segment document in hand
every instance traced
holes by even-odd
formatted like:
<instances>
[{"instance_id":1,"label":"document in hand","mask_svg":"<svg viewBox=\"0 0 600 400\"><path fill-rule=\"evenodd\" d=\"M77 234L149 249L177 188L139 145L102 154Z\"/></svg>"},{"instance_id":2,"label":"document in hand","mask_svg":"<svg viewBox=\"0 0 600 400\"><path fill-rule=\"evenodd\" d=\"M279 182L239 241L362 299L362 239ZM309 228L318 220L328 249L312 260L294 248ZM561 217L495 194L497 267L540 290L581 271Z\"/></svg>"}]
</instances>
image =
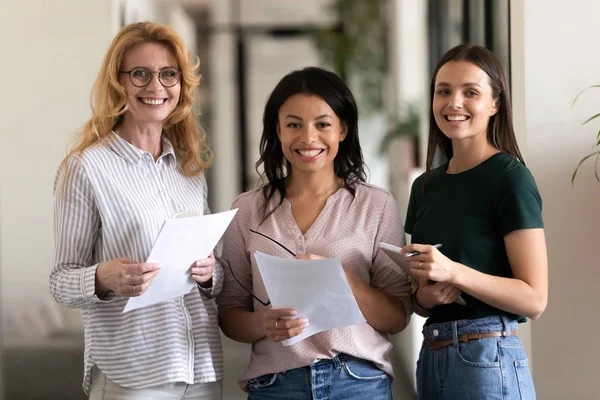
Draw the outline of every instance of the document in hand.
<instances>
[{"instance_id":1,"label":"document in hand","mask_svg":"<svg viewBox=\"0 0 600 400\"><path fill-rule=\"evenodd\" d=\"M168 219L164 223L146 261L160 264L160 271L143 295L129 298L123 313L139 308L151 305L187 294L196 286L196 282L191 278L189 270L193 262L199 259L208 257L215 247L238 210L234 209L226 212L215 214Z\"/></svg>"},{"instance_id":2,"label":"document in hand","mask_svg":"<svg viewBox=\"0 0 600 400\"><path fill-rule=\"evenodd\" d=\"M408 258L402 252L400 247L383 242L379 242L378 246L383 250L385 254L389 257L409 276L414 279L411 274L410 270L410 266ZM460 305L466 305L466 302L461 295L453 302Z\"/></svg>"},{"instance_id":3,"label":"document in hand","mask_svg":"<svg viewBox=\"0 0 600 400\"><path fill-rule=\"evenodd\" d=\"M339 259L301 260L275 257L256 251L255 258L273 308L294 308L297 312L296 318L304 317L308 319L309 324L300 335L283 341L284 346L292 345L319 332L327 330L361 324L366 322L353 295Z\"/></svg>"}]
</instances>

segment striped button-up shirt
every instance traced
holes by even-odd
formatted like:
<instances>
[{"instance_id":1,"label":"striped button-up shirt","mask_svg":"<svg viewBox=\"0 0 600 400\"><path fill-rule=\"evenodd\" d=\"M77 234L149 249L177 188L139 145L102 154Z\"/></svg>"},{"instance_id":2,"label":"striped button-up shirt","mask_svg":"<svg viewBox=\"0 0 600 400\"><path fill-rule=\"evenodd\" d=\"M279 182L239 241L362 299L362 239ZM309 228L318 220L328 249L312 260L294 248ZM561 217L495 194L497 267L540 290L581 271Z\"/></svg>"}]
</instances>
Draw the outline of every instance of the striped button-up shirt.
<instances>
[{"instance_id":1,"label":"striped button-up shirt","mask_svg":"<svg viewBox=\"0 0 600 400\"><path fill-rule=\"evenodd\" d=\"M174 382L203 383L221 379L223 375L222 353L214 298L221 290L223 278L222 266L216 264L212 288L193 290L187 295L154 305L123 313L128 297L117 296L112 292L100 300L95 293L95 275L98 264L112 259L126 257L139 262L145 262L164 220L179 212L193 210L208 214L206 180L202 174L195 177L184 176L169 140L162 138L162 155L155 161L151 154L137 148L112 132L106 140L68 158L59 169L55 186L55 264L50 276L50 291L60 304L73 308L81 308L85 335L84 372L83 389L87 393L90 387L91 369L95 364L112 381L124 387L143 388Z\"/></svg>"}]
</instances>

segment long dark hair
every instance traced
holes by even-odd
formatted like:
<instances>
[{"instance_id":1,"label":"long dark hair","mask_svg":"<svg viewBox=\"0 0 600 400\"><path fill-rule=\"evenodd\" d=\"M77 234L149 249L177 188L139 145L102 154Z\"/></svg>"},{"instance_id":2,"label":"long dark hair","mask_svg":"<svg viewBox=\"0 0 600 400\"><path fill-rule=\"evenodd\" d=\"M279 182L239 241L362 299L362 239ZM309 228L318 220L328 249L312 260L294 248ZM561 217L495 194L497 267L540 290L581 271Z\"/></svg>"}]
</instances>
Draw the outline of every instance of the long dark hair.
<instances>
[{"instance_id":1,"label":"long dark hair","mask_svg":"<svg viewBox=\"0 0 600 400\"><path fill-rule=\"evenodd\" d=\"M334 73L317 67L308 67L303 69L294 71L282 78L269 97L266 104L263 117L263 131L260 143L260 157L255 166L263 181L268 180L263 189L265 201L262 208L263 220L267 218L283 202L286 194L286 181L291 169L291 164L285 159L277 131L279 120L279 110L288 98L297 94L310 94L319 96L330 106L347 130L346 137L339 145L339 149L334 161L334 171L336 176L343 179L344 188L355 194L353 183L366 181L365 166L359 141L358 130L358 112L355 98L343 80ZM280 194L279 204L267 212L266 206L276 193ZM258 170L262 164L264 168L264 174Z\"/></svg>"},{"instance_id":2,"label":"long dark hair","mask_svg":"<svg viewBox=\"0 0 600 400\"><path fill-rule=\"evenodd\" d=\"M500 104L498 112L491 117L487 129L487 139L497 149L507 153L526 165L517 144L513 126L509 86L507 76L501 63L493 53L484 47L466 44L462 44L453 48L446 52L437 65L432 76L430 93L431 97L428 146L427 153L426 170L427 174L431 171L437 146L443 155L448 159L452 158L453 152L451 139L444 135L437 125L433 111L433 103L437 74L442 66L451 61L464 61L474 64L488 74L493 98L498 99Z\"/></svg>"}]
</instances>

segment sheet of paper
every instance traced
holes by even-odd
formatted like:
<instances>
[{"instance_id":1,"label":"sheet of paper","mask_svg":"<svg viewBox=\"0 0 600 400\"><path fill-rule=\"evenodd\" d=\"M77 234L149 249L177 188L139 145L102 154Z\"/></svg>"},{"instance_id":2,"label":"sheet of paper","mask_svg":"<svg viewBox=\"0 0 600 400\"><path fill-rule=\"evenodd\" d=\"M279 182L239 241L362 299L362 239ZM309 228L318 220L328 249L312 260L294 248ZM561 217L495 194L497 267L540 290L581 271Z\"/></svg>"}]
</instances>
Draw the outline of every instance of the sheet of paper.
<instances>
[{"instance_id":1,"label":"sheet of paper","mask_svg":"<svg viewBox=\"0 0 600 400\"><path fill-rule=\"evenodd\" d=\"M166 220L159 233L147 261L159 264L161 268L159 273L153 280L145 293L140 296L129 299L123 312L129 311L154 304L187 294L196 287L196 283L190 276L189 269L194 261L208 257L215 247L238 210L234 209L226 212L208 215L194 216L188 216Z\"/></svg>"},{"instance_id":2,"label":"sheet of paper","mask_svg":"<svg viewBox=\"0 0 600 400\"><path fill-rule=\"evenodd\" d=\"M338 259L301 260L275 257L259 252L255 252L255 258L273 308L293 308L298 312L297 317L304 317L308 319L309 324L300 335L283 341L282 344L286 346L292 345L319 332L332 329L356 325L366 322L352 293L341 264Z\"/></svg>"}]
</instances>

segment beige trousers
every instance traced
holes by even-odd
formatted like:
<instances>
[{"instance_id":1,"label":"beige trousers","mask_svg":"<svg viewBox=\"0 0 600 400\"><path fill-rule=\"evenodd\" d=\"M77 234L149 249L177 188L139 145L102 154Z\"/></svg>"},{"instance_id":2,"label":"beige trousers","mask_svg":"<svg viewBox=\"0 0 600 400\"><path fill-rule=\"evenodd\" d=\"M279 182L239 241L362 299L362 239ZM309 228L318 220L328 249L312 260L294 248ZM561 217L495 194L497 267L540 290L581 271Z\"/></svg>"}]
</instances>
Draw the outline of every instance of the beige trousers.
<instances>
[{"instance_id":1,"label":"beige trousers","mask_svg":"<svg viewBox=\"0 0 600 400\"><path fill-rule=\"evenodd\" d=\"M95 366L92 368L92 379L89 400L192 400L222 400L222 380L214 382L194 384L178 383L173 383L149 388L139 389L132 389L119 386L111 381Z\"/></svg>"}]
</instances>

